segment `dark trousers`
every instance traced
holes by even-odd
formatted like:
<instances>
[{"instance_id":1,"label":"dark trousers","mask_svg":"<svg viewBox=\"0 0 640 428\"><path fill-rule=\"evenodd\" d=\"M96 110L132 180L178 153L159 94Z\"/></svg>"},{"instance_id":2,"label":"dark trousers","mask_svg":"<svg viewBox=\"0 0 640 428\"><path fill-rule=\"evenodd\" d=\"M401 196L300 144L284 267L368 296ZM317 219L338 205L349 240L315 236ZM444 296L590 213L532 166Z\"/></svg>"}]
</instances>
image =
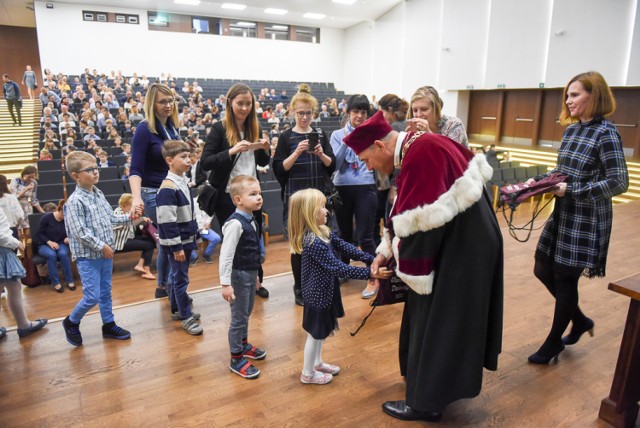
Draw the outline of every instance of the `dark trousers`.
<instances>
[{"instance_id":1,"label":"dark trousers","mask_svg":"<svg viewBox=\"0 0 640 428\"><path fill-rule=\"evenodd\" d=\"M378 203L378 197L375 185L336 186L343 205L336 209L336 218L341 238L344 240L360 247L362 251L375 255L374 228ZM353 225L355 217L355 232ZM349 261L343 258L344 263Z\"/></svg>"},{"instance_id":2,"label":"dark trousers","mask_svg":"<svg viewBox=\"0 0 640 428\"><path fill-rule=\"evenodd\" d=\"M19 100L15 99L6 99L6 100L10 114L14 124L18 124L20 125L22 124L21 119L21 109ZM16 113L17 115L17 120L16 117ZM15 112L14 114L14 110L15 108Z\"/></svg>"},{"instance_id":3,"label":"dark trousers","mask_svg":"<svg viewBox=\"0 0 640 428\"><path fill-rule=\"evenodd\" d=\"M575 326L581 327L587 323L587 319L578 306L579 299L578 290L578 281L583 270L582 268L577 268L562 266L553 263L553 261L540 257L536 257L534 269L534 274L545 286L555 299L554 316L551 330L541 349L542 354L547 354L551 350L561 346L562 342L562 336L571 320Z\"/></svg>"},{"instance_id":4,"label":"dark trousers","mask_svg":"<svg viewBox=\"0 0 640 428\"><path fill-rule=\"evenodd\" d=\"M143 260L144 266L151 266L152 260L153 255L155 247L155 243L151 241L147 238L140 235L136 235L135 237L126 241L122 250L116 251L120 253L135 251L142 251L141 257Z\"/></svg>"},{"instance_id":5,"label":"dark trousers","mask_svg":"<svg viewBox=\"0 0 640 428\"><path fill-rule=\"evenodd\" d=\"M170 301L171 311L180 313L181 319L188 319L192 314L191 307L187 290L189 283L189 277L188 273L191 253L191 251L184 251L185 255L185 261L180 262L176 261L173 253L168 247L164 250L170 254L169 259L171 270L171 280L167 288Z\"/></svg>"}]
</instances>

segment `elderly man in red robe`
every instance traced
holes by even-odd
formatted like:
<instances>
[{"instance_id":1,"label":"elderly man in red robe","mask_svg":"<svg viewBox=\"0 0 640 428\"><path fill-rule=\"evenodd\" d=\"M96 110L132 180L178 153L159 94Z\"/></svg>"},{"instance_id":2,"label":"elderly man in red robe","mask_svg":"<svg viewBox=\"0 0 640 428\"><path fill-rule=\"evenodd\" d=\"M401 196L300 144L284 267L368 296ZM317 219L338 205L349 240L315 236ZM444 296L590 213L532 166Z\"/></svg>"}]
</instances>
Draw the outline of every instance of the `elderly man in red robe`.
<instances>
[{"instance_id":1,"label":"elderly man in red robe","mask_svg":"<svg viewBox=\"0 0 640 428\"><path fill-rule=\"evenodd\" d=\"M493 175L484 155L474 155L471 151L445 136L422 132L408 133L393 131L379 111L343 140L371 168L391 175L395 167L400 170L396 180L398 191L372 270L376 270L392 256L397 262L396 273L410 288L404 310L400 334L400 369L406 380L406 396L404 400L385 402L382 407L386 413L398 419L437 421L448 404L459 399L476 397L481 391L483 368L496 371L502 338L503 296L503 250L502 237L484 185Z\"/></svg>"}]
</instances>

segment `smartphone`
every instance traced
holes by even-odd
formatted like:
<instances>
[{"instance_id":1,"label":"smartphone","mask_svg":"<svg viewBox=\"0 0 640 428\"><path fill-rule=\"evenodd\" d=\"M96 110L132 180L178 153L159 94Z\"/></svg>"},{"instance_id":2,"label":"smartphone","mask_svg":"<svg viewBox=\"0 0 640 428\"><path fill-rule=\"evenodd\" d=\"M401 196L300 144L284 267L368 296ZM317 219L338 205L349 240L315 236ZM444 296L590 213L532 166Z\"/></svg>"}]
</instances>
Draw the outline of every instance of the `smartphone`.
<instances>
[{"instance_id":1,"label":"smartphone","mask_svg":"<svg viewBox=\"0 0 640 428\"><path fill-rule=\"evenodd\" d=\"M307 134L307 138L309 142L309 147L308 152L313 153L311 152L315 152L315 149L319 142L319 137L318 133L314 132Z\"/></svg>"},{"instance_id":2,"label":"smartphone","mask_svg":"<svg viewBox=\"0 0 640 428\"><path fill-rule=\"evenodd\" d=\"M408 132L415 132L418 130L417 127L417 123L413 121L407 121L408 125Z\"/></svg>"}]
</instances>

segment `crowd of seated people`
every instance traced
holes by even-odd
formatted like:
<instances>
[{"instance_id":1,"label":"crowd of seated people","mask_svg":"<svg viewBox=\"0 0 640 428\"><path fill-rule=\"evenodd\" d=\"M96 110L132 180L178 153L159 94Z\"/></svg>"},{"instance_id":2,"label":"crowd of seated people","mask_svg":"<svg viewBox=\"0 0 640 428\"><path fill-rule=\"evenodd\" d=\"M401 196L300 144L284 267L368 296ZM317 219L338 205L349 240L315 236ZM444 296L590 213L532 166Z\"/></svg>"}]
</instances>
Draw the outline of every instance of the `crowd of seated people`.
<instances>
[{"instance_id":1,"label":"crowd of seated people","mask_svg":"<svg viewBox=\"0 0 640 428\"><path fill-rule=\"evenodd\" d=\"M55 74L46 68L39 96L42 106L40 125L38 160L61 162L61 176L65 156L74 150L82 150L94 155L100 168L117 168L119 177L125 182L128 177L132 139L137 125L145 119L144 110L145 95L150 84L157 82L164 83L171 87L180 111L178 129L182 138L197 150L196 158L200 155L206 137L214 124L225 117L226 99L224 94L205 93L198 80L175 79L170 73L162 73L157 79L135 73L131 76L125 76L120 70L103 73L87 68L79 76L69 76L62 73ZM289 111L289 97L286 89L275 89L264 86L259 92L257 114L266 137L275 148L279 134L294 125L295 121ZM339 105L336 98L328 97L321 105L321 115L316 115L314 123L335 118L335 124L328 132L341 126L338 120L344 118ZM22 226L28 227L26 215Z\"/></svg>"}]
</instances>

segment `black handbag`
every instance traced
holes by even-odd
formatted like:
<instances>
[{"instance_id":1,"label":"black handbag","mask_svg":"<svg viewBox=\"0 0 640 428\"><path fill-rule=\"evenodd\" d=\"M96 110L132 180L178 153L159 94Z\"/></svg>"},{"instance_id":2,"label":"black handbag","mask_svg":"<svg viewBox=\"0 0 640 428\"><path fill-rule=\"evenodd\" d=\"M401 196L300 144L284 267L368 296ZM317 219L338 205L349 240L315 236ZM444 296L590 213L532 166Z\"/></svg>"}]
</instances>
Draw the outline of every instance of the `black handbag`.
<instances>
[{"instance_id":1,"label":"black handbag","mask_svg":"<svg viewBox=\"0 0 640 428\"><path fill-rule=\"evenodd\" d=\"M394 273L394 275L387 279L379 279L379 288L376 296L370 304L372 308L368 315L363 320L361 324L355 331L350 333L351 336L355 336L365 324L368 319L375 309L375 307L405 302L410 287L405 283ZM396 260L392 257L381 267L385 267L389 270L396 271Z\"/></svg>"},{"instance_id":2,"label":"black handbag","mask_svg":"<svg viewBox=\"0 0 640 428\"><path fill-rule=\"evenodd\" d=\"M222 191L210 184L209 179L200 187L198 198L198 205L200 209L210 216L214 216L217 206L219 197ZM226 180L222 182L226 184L228 182L231 172L235 166L240 156L236 155ZM212 170L210 177L213 173Z\"/></svg>"}]
</instances>

